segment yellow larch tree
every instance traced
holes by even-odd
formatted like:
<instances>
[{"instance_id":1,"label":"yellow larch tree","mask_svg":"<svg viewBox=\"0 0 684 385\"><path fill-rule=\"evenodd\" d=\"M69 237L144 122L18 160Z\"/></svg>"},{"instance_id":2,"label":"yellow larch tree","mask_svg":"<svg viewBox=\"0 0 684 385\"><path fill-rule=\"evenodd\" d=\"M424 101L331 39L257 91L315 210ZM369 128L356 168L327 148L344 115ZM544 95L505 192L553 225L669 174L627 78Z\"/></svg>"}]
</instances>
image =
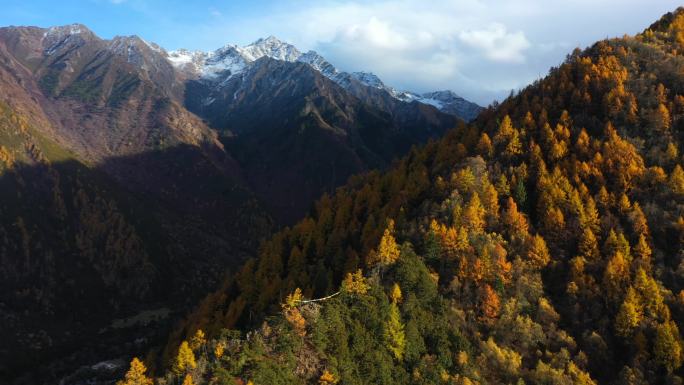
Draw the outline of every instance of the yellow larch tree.
<instances>
[{"instance_id":1,"label":"yellow larch tree","mask_svg":"<svg viewBox=\"0 0 684 385\"><path fill-rule=\"evenodd\" d=\"M390 310L388 319L386 323L385 331L385 335L388 344L388 348L395 358L400 361L403 359L406 345L404 328L398 306L395 302L390 305Z\"/></svg>"},{"instance_id":2,"label":"yellow larch tree","mask_svg":"<svg viewBox=\"0 0 684 385\"><path fill-rule=\"evenodd\" d=\"M192 350L195 351L201 347L205 344L206 344L206 337L204 332L200 329L198 329L195 334L191 339L189 343Z\"/></svg>"},{"instance_id":3,"label":"yellow larch tree","mask_svg":"<svg viewBox=\"0 0 684 385\"><path fill-rule=\"evenodd\" d=\"M485 224L485 210L481 203L479 195L475 192L466 206L463 212L464 224L468 229L471 233L478 234L483 232Z\"/></svg>"},{"instance_id":4,"label":"yellow larch tree","mask_svg":"<svg viewBox=\"0 0 684 385\"><path fill-rule=\"evenodd\" d=\"M191 375L190 374L186 374L182 383L182 385L195 385L195 384Z\"/></svg>"},{"instance_id":5,"label":"yellow larch tree","mask_svg":"<svg viewBox=\"0 0 684 385\"><path fill-rule=\"evenodd\" d=\"M333 385L337 383L338 383L338 379L331 372L326 369L325 369L319 378L319 385Z\"/></svg>"},{"instance_id":6,"label":"yellow larch tree","mask_svg":"<svg viewBox=\"0 0 684 385\"><path fill-rule=\"evenodd\" d=\"M476 149L479 155L485 158L491 157L493 153L493 149L491 139L486 133L482 133L477 145Z\"/></svg>"},{"instance_id":7,"label":"yellow larch tree","mask_svg":"<svg viewBox=\"0 0 684 385\"><path fill-rule=\"evenodd\" d=\"M656 328L656 336L653 348L656 361L666 369L670 373L679 368L682 364L682 349L680 336L676 324L672 321L665 321Z\"/></svg>"},{"instance_id":8,"label":"yellow larch tree","mask_svg":"<svg viewBox=\"0 0 684 385\"><path fill-rule=\"evenodd\" d=\"M362 295L366 294L369 288L365 278L360 268L356 272L352 273L348 273L342 283L342 287L343 291L351 294Z\"/></svg>"},{"instance_id":9,"label":"yellow larch tree","mask_svg":"<svg viewBox=\"0 0 684 385\"><path fill-rule=\"evenodd\" d=\"M196 368L196 363L194 354L187 341L183 341L180 346L178 352L176 359L173 366L173 371L178 375L184 373L188 370Z\"/></svg>"},{"instance_id":10,"label":"yellow larch tree","mask_svg":"<svg viewBox=\"0 0 684 385\"><path fill-rule=\"evenodd\" d=\"M390 219L382 237L378 249L378 256L380 264L385 265L390 265L394 263L399 257L400 253L396 240L394 237L394 221Z\"/></svg>"},{"instance_id":11,"label":"yellow larch tree","mask_svg":"<svg viewBox=\"0 0 684 385\"><path fill-rule=\"evenodd\" d=\"M147 377L145 373L147 369L142 361L141 361L135 356L130 363L130 367L128 371L125 376L124 380L117 382L117 385L153 385L153 380Z\"/></svg>"},{"instance_id":12,"label":"yellow larch tree","mask_svg":"<svg viewBox=\"0 0 684 385\"><path fill-rule=\"evenodd\" d=\"M545 241L543 237L537 234L530 238L530 243L527 254L527 260L530 265L536 268L540 269L546 266L550 261L550 256L548 248Z\"/></svg>"},{"instance_id":13,"label":"yellow larch tree","mask_svg":"<svg viewBox=\"0 0 684 385\"><path fill-rule=\"evenodd\" d=\"M634 288L630 287L624 300L616 317L615 324L616 334L625 337L631 336L633 331L640 323L642 319L643 313L642 305L641 304Z\"/></svg>"},{"instance_id":14,"label":"yellow larch tree","mask_svg":"<svg viewBox=\"0 0 684 385\"><path fill-rule=\"evenodd\" d=\"M219 359L222 357L225 351L226 346L224 342L218 342L215 347L214 350L214 356Z\"/></svg>"},{"instance_id":15,"label":"yellow larch tree","mask_svg":"<svg viewBox=\"0 0 684 385\"><path fill-rule=\"evenodd\" d=\"M402 298L402 292L400 287L398 283L394 283L390 294L390 298L393 303L397 303L401 302Z\"/></svg>"},{"instance_id":16,"label":"yellow larch tree","mask_svg":"<svg viewBox=\"0 0 684 385\"><path fill-rule=\"evenodd\" d=\"M603 286L606 291L606 295L609 300L614 303L618 302L629 281L629 267L624 255L621 251L616 251L612 258L609 261L605 269L603 279Z\"/></svg>"},{"instance_id":17,"label":"yellow larch tree","mask_svg":"<svg viewBox=\"0 0 684 385\"><path fill-rule=\"evenodd\" d=\"M676 194L680 194L680 195L684 194L684 171L678 163L674 168L669 177L669 185L672 191Z\"/></svg>"},{"instance_id":18,"label":"yellow larch tree","mask_svg":"<svg viewBox=\"0 0 684 385\"><path fill-rule=\"evenodd\" d=\"M303 296L300 288L296 288L295 291L287 296L285 302L281 306L283 310L283 314L294 330L299 337L304 337L306 334L306 321L297 307L301 303Z\"/></svg>"},{"instance_id":19,"label":"yellow larch tree","mask_svg":"<svg viewBox=\"0 0 684 385\"><path fill-rule=\"evenodd\" d=\"M494 290L489 284L485 284L480 293L480 307L482 315L482 320L487 323L491 322L499 315L500 307L500 300L498 294Z\"/></svg>"}]
</instances>

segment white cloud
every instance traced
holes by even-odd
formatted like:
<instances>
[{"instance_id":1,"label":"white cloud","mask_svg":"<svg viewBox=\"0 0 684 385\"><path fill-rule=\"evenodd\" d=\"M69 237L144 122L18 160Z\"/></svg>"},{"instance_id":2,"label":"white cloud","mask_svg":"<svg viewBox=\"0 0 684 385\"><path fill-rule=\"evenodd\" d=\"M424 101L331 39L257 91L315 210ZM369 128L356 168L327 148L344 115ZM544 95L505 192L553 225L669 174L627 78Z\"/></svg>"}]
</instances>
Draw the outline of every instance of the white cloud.
<instances>
[{"instance_id":1,"label":"white cloud","mask_svg":"<svg viewBox=\"0 0 684 385\"><path fill-rule=\"evenodd\" d=\"M221 12L217 9L213 7L210 7L209 10L210 15L217 18L223 16L222 12Z\"/></svg>"},{"instance_id":2,"label":"white cloud","mask_svg":"<svg viewBox=\"0 0 684 385\"><path fill-rule=\"evenodd\" d=\"M410 39L405 36L400 32L393 29L389 23L380 20L374 16L368 22L361 24L353 24L342 27L336 38L338 42L353 44L362 44L371 46L377 49L388 50L393 50L391 51L410 49L411 43Z\"/></svg>"},{"instance_id":3,"label":"white cloud","mask_svg":"<svg viewBox=\"0 0 684 385\"><path fill-rule=\"evenodd\" d=\"M513 33L509 33L504 25L498 23L494 23L485 29L463 31L459 33L459 39L466 44L483 52L487 58L495 61L508 62L524 62L525 58L523 54L524 50L528 49L531 45L521 30Z\"/></svg>"},{"instance_id":4,"label":"white cloud","mask_svg":"<svg viewBox=\"0 0 684 385\"><path fill-rule=\"evenodd\" d=\"M343 71L373 71L391 86L420 92L438 89L451 89L482 104L507 95L511 89L521 88L546 73L550 67L558 65L575 46L583 47L605 37L639 32L665 12L677 8L675 0L650 0L649 7L645 7L642 0L431 0L428 5L424 0L367 0L363 1L323 0L303 0L296 3L277 2L267 12L231 17L231 12L223 12L223 17L208 20L203 28L188 26L184 37L188 45L203 41L206 46L189 48L215 48L228 43L245 44L271 34L293 43L303 50L315 49Z\"/></svg>"}]
</instances>

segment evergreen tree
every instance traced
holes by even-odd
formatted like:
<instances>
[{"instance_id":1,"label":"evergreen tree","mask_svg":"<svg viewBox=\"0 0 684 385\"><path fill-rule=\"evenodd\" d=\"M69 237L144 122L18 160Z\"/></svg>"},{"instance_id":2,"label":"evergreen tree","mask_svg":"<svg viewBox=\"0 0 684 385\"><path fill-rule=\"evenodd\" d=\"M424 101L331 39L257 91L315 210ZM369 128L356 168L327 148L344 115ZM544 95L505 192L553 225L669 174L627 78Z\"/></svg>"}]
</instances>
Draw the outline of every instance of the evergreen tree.
<instances>
[{"instance_id":1,"label":"evergreen tree","mask_svg":"<svg viewBox=\"0 0 684 385\"><path fill-rule=\"evenodd\" d=\"M400 361L403 359L406 345L404 326L401 320L399 309L397 304L393 302L390 306L389 316L385 328L385 334L388 346L388 348L396 360Z\"/></svg>"}]
</instances>

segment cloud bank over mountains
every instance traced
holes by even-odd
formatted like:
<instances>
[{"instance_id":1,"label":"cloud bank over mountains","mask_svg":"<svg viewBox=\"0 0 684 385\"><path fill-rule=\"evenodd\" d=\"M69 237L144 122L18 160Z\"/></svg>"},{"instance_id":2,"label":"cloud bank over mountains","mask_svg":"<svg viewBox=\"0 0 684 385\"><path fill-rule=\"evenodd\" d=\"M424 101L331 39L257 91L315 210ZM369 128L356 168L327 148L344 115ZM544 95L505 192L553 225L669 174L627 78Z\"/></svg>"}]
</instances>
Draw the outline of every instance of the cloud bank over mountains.
<instances>
[{"instance_id":1,"label":"cloud bank over mountains","mask_svg":"<svg viewBox=\"0 0 684 385\"><path fill-rule=\"evenodd\" d=\"M268 32L305 49L315 49L346 71L371 71L400 88L423 90L450 88L481 104L487 104L495 98L505 97L511 90L520 88L546 73L549 67L559 64L570 50L604 37L607 25L616 35L626 30L635 33L649 20L675 6L675 2L658 0L652 2L652 10L644 10L643 1L563 1L518 0L506 1L469 0L458 1L440 0L427 2L415 0L362 2L325 1L300 3L296 6L275 6L269 12L241 20L235 20L227 14L216 15L216 9L212 9L213 19L204 26L206 33L215 35L217 27L238 41L248 42ZM570 28L578 20L587 23L580 28Z\"/></svg>"},{"instance_id":2,"label":"cloud bank over mountains","mask_svg":"<svg viewBox=\"0 0 684 385\"><path fill-rule=\"evenodd\" d=\"M452 89L463 96L484 105L507 96L511 89L519 89L547 73L549 67L559 65L574 47L582 47L604 38L640 32L644 26L681 4L673 0L432 0L371 0L363 1L321 0L278 1L264 0L220 2L211 0L184 1L180 0L65 0L61 7L53 14L36 15L30 5L10 6L0 20L8 24L22 25L21 18L32 11L31 20L40 20L43 26L80 22L90 26L102 37L137 34L168 49L188 48L209 51L228 43L247 44L261 37L273 35L304 50L316 50L342 70L371 72L400 89L409 89L421 92L438 89ZM80 20L71 20L74 14L82 15ZM46 0L35 0L35 8Z\"/></svg>"}]
</instances>

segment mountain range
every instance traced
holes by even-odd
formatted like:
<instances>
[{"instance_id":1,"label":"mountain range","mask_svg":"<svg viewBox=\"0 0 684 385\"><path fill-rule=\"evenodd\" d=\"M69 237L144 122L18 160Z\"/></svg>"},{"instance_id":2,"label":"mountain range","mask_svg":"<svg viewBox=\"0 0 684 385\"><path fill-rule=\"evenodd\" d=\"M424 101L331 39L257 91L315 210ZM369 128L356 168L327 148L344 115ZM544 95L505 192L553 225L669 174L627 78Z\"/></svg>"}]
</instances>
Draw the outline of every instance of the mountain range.
<instances>
[{"instance_id":1,"label":"mountain range","mask_svg":"<svg viewBox=\"0 0 684 385\"><path fill-rule=\"evenodd\" d=\"M189 51L184 49L168 52L168 57L175 67L186 73L188 77L212 80L217 83L225 82L232 77L241 75L250 64L263 57L267 57L286 62L298 62L307 64L325 76L363 100L367 100L358 90L356 83L384 91L394 99L410 103L415 102L434 106L440 110L457 116L466 121L472 121L483 108L460 97L451 91L439 91L420 94L408 91L399 91L386 85L373 73L361 72L348 73L340 71L315 51L310 51L303 53L294 46L280 40L272 35L264 39L260 39L246 46L227 45L213 52ZM205 100L205 104L212 104L212 100Z\"/></svg>"},{"instance_id":2,"label":"mountain range","mask_svg":"<svg viewBox=\"0 0 684 385\"><path fill-rule=\"evenodd\" d=\"M384 168L414 146L440 136L463 122L457 116L428 104L404 101L394 96L391 89L368 85L350 74L343 86L303 60L295 48L272 38L259 41L236 55L237 49L228 47L189 63L136 36L101 39L82 24L55 27L0 27L0 160L2 201L0 205L0 340L0 376L28 382L57 377L84 360L131 352L165 338L165 332L185 311L234 268L256 253L260 241L274 230L295 222L310 210L315 199L345 183L351 175Z\"/></svg>"},{"instance_id":3,"label":"mountain range","mask_svg":"<svg viewBox=\"0 0 684 385\"><path fill-rule=\"evenodd\" d=\"M0 28L0 254L0 381L16 384L220 385L507 384L682 384L684 378L684 190L684 7L664 16L637 35L603 40L572 52L545 77L485 109L468 123L448 109L465 103L448 91L422 95L394 91L370 73L342 73L315 52L303 53L271 36L244 47L229 45L210 53L167 50L134 36L101 39L84 26Z\"/></svg>"},{"instance_id":4,"label":"mountain range","mask_svg":"<svg viewBox=\"0 0 684 385\"><path fill-rule=\"evenodd\" d=\"M321 196L308 216L264 241L257 256L229 275L178 324L162 350L129 359L118 375L124 385L152 379L160 384L461 384L680 384L684 375L684 186L684 7L669 13L637 35L602 40L582 50L576 49L546 76L482 112L471 124L460 126L412 150L385 171L356 176L333 194Z\"/></svg>"}]
</instances>

